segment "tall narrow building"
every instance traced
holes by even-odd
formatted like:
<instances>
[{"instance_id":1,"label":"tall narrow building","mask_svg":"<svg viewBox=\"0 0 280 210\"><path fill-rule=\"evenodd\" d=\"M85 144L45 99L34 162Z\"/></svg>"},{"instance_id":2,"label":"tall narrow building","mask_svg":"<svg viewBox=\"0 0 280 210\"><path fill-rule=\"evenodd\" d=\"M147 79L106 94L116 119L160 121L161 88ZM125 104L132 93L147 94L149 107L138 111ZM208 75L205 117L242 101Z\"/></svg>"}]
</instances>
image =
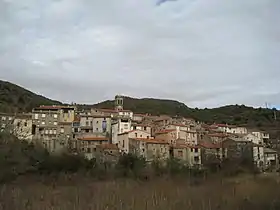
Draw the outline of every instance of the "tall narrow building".
<instances>
[{"instance_id":1,"label":"tall narrow building","mask_svg":"<svg viewBox=\"0 0 280 210\"><path fill-rule=\"evenodd\" d=\"M123 96L119 95L116 95L115 98L115 110L120 111L124 110L123 109L123 103L124 99L123 101Z\"/></svg>"}]
</instances>

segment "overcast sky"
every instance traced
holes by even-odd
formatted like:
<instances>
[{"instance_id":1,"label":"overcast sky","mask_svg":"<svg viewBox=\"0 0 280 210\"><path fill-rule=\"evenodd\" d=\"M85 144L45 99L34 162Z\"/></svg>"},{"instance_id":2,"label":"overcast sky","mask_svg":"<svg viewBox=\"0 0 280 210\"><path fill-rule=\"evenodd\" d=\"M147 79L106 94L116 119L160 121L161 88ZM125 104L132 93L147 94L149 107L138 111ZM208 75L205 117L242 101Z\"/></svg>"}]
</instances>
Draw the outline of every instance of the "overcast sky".
<instances>
[{"instance_id":1,"label":"overcast sky","mask_svg":"<svg viewBox=\"0 0 280 210\"><path fill-rule=\"evenodd\" d=\"M214 107L229 104L243 104L261 106L268 102L275 106L280 103L280 0L182 0L172 1L156 6L157 0L0 0L0 78L16 83L37 93L66 102L93 103L113 98L115 94L123 94L135 97L148 97L174 99L181 101L192 107Z\"/></svg>"}]
</instances>

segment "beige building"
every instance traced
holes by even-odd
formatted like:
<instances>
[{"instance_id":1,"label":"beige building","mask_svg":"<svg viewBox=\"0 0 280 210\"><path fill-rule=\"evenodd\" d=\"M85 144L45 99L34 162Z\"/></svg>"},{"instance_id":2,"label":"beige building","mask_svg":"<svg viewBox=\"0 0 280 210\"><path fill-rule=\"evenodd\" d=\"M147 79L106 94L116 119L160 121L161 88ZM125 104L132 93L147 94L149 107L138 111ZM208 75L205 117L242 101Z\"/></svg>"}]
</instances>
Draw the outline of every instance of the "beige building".
<instances>
[{"instance_id":1,"label":"beige building","mask_svg":"<svg viewBox=\"0 0 280 210\"><path fill-rule=\"evenodd\" d=\"M191 167L196 166L200 166L201 164L201 149L197 146L193 146L185 144L177 144L173 146L172 147L172 156L177 159L181 161L183 163Z\"/></svg>"},{"instance_id":2,"label":"beige building","mask_svg":"<svg viewBox=\"0 0 280 210\"><path fill-rule=\"evenodd\" d=\"M163 161L169 159L169 145L166 141L153 139L143 138L138 138L134 137L136 138L129 138L129 153L131 153L144 158L149 162L155 160Z\"/></svg>"},{"instance_id":3,"label":"beige building","mask_svg":"<svg viewBox=\"0 0 280 210\"><path fill-rule=\"evenodd\" d=\"M222 132L236 134L244 134L248 133L248 132L247 128L243 127L241 127L233 125L223 124L215 124L211 126L213 127L212 128Z\"/></svg>"},{"instance_id":4,"label":"beige building","mask_svg":"<svg viewBox=\"0 0 280 210\"><path fill-rule=\"evenodd\" d=\"M20 114L15 116L13 122L13 126L12 133L16 136L21 140L25 140L29 142L33 141L32 140L33 135L32 132L32 115L31 113L29 114Z\"/></svg>"},{"instance_id":5,"label":"beige building","mask_svg":"<svg viewBox=\"0 0 280 210\"><path fill-rule=\"evenodd\" d=\"M181 139L179 135L178 136L178 132L174 129L165 129L167 130L162 130L157 132L154 137L156 138L154 139L161 139L166 141L170 144L176 144L176 140L179 139Z\"/></svg>"},{"instance_id":6,"label":"beige building","mask_svg":"<svg viewBox=\"0 0 280 210\"><path fill-rule=\"evenodd\" d=\"M152 126L145 124L132 124L131 126L131 130L141 130L147 132L151 134L152 130Z\"/></svg>"},{"instance_id":7,"label":"beige building","mask_svg":"<svg viewBox=\"0 0 280 210\"><path fill-rule=\"evenodd\" d=\"M72 129L71 125L75 118L75 112L76 108L69 106L40 106L32 110L32 131L34 134L33 140L43 144L44 147L50 152L61 152L67 149L69 140L72 136Z\"/></svg>"},{"instance_id":8,"label":"beige building","mask_svg":"<svg viewBox=\"0 0 280 210\"><path fill-rule=\"evenodd\" d=\"M129 143L129 139L136 138L141 138L150 139L151 137L151 135L147 132L139 130L133 130L124 133L118 134L118 140L117 144L120 150L124 153L128 153L130 152Z\"/></svg>"},{"instance_id":9,"label":"beige building","mask_svg":"<svg viewBox=\"0 0 280 210\"><path fill-rule=\"evenodd\" d=\"M93 137L88 136L86 137L79 137L77 140L77 144L78 152L84 155L87 159L91 159L95 157L97 149L97 146L104 144L108 144L109 142L109 138L104 137L100 137L92 136Z\"/></svg>"}]
</instances>

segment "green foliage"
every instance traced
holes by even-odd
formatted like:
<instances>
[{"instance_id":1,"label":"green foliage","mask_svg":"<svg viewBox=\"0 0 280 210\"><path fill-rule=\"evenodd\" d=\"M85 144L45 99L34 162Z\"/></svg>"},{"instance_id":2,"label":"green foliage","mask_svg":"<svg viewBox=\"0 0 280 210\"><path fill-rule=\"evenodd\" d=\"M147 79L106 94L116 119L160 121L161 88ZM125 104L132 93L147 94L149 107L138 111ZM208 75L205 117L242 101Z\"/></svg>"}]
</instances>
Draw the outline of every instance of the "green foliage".
<instances>
[{"instance_id":1,"label":"green foliage","mask_svg":"<svg viewBox=\"0 0 280 210\"><path fill-rule=\"evenodd\" d=\"M127 177L132 176L137 177L141 175L141 173L146 166L146 162L144 158L135 156L136 155L130 154L125 154L121 155L116 166L116 167L119 171L121 176L123 176Z\"/></svg>"},{"instance_id":2,"label":"green foliage","mask_svg":"<svg viewBox=\"0 0 280 210\"><path fill-rule=\"evenodd\" d=\"M20 141L14 137L5 133L0 133L0 165L1 169L0 174L0 182L6 181L18 176L19 175L37 171L39 166L45 159L48 155L46 151L42 148L40 146L36 146L28 143L24 141Z\"/></svg>"},{"instance_id":3,"label":"green foliage","mask_svg":"<svg viewBox=\"0 0 280 210\"><path fill-rule=\"evenodd\" d=\"M0 112L12 113L17 112L24 112L29 111L33 110L31 109L40 105L51 105L55 104L57 105L62 104L58 101L52 100L47 98L40 95L38 95L21 87L16 85L9 82L3 81L0 80Z\"/></svg>"},{"instance_id":4,"label":"green foliage","mask_svg":"<svg viewBox=\"0 0 280 210\"><path fill-rule=\"evenodd\" d=\"M64 153L64 154L52 156L49 155L40 165L38 169L40 173L57 173L61 172L68 173L72 173L77 172L82 169L89 169L91 166L90 161L88 161L84 158L78 155L72 155Z\"/></svg>"}]
</instances>

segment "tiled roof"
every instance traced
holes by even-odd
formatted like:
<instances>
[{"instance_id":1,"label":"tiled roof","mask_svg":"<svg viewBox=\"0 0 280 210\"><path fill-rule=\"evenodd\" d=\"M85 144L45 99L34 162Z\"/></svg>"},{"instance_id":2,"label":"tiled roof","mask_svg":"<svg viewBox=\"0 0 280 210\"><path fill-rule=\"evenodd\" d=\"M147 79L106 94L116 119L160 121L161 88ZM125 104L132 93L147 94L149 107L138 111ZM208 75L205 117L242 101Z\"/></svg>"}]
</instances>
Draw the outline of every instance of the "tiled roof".
<instances>
[{"instance_id":1,"label":"tiled roof","mask_svg":"<svg viewBox=\"0 0 280 210\"><path fill-rule=\"evenodd\" d=\"M127 134L133 132L137 132L138 131L143 132L149 134L147 131L142 131L144 130L135 129L137 130L132 130L118 134L118 135L122 135Z\"/></svg>"},{"instance_id":2,"label":"tiled roof","mask_svg":"<svg viewBox=\"0 0 280 210\"><path fill-rule=\"evenodd\" d=\"M159 139L155 139L141 138L129 138L132 139L139 141L143 141L147 143L156 144L167 144L169 143L164 140Z\"/></svg>"},{"instance_id":3,"label":"tiled roof","mask_svg":"<svg viewBox=\"0 0 280 210\"><path fill-rule=\"evenodd\" d=\"M178 124L172 123L174 124L169 124L172 125L182 127L189 127L186 125L182 124Z\"/></svg>"},{"instance_id":4,"label":"tiled roof","mask_svg":"<svg viewBox=\"0 0 280 210\"><path fill-rule=\"evenodd\" d=\"M78 140L85 141L109 141L109 138L105 137L81 137L79 138L78 139Z\"/></svg>"}]
</instances>

